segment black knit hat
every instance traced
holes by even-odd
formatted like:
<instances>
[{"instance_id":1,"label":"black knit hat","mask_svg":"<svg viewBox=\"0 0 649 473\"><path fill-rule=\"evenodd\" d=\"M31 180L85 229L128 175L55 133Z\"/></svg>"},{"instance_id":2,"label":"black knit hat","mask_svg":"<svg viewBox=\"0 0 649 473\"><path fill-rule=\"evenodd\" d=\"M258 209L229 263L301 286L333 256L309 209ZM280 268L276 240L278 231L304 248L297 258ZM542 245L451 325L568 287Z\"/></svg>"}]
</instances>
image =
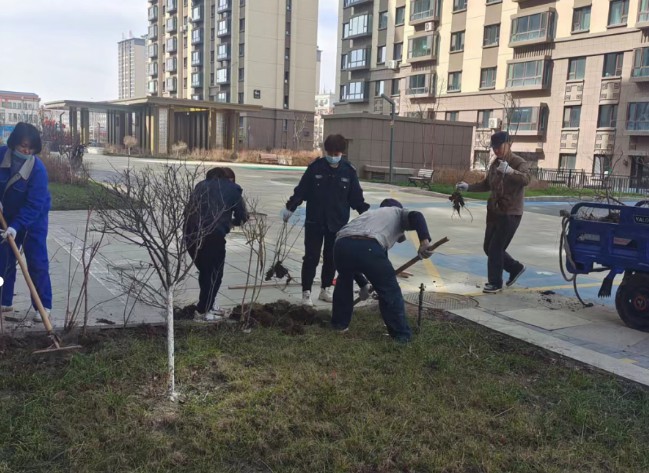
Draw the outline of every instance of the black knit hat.
<instances>
[{"instance_id":1,"label":"black knit hat","mask_svg":"<svg viewBox=\"0 0 649 473\"><path fill-rule=\"evenodd\" d=\"M491 147L495 149L496 148L500 147L503 143L507 143L510 142L510 138L508 133L504 131L498 131L491 136Z\"/></svg>"},{"instance_id":2,"label":"black knit hat","mask_svg":"<svg viewBox=\"0 0 649 473\"><path fill-rule=\"evenodd\" d=\"M394 207L403 208L402 204L398 201L396 199L388 198L386 199L385 199L381 202L380 207Z\"/></svg>"}]
</instances>

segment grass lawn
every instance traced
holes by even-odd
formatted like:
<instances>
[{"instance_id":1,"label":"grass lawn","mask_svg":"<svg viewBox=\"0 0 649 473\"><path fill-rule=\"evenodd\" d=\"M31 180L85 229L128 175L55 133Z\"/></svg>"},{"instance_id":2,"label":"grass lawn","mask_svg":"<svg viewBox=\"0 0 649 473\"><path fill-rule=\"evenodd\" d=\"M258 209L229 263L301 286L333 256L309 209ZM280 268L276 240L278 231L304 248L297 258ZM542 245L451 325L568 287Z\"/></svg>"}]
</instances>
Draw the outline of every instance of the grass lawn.
<instances>
[{"instance_id":1,"label":"grass lawn","mask_svg":"<svg viewBox=\"0 0 649 473\"><path fill-rule=\"evenodd\" d=\"M342 335L317 326L308 326L304 335L289 336L276 329L255 329L249 334L222 327L180 326L177 331L177 373L182 400L173 406L164 399L165 343L162 332L150 328L98 338L84 353L38 357L23 349L5 348L0 359L0 472L19 471L45 472L156 471L225 472L637 472L649 470L649 396L647 390L607 375L594 373L535 348L464 321L440 318L425 320L423 330L410 345L395 344L383 335L383 325L376 314L357 313L349 333Z\"/></svg>"},{"instance_id":2,"label":"grass lawn","mask_svg":"<svg viewBox=\"0 0 649 473\"><path fill-rule=\"evenodd\" d=\"M52 206L51 210L85 210L89 208L93 202L96 202L97 197L105 193L107 194L104 187L94 182L90 181L85 185L81 185L54 183L49 183L49 188L52 200Z\"/></svg>"}]
</instances>

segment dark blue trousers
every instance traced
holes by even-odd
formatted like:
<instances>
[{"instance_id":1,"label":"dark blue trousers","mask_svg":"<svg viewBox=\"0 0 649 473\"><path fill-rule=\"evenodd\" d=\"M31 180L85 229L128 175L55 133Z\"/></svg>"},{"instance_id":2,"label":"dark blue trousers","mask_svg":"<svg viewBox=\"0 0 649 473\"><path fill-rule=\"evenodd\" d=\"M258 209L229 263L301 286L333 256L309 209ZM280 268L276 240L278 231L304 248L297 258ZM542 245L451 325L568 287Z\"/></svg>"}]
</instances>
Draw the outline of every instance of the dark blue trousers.
<instances>
[{"instance_id":1,"label":"dark blue trousers","mask_svg":"<svg viewBox=\"0 0 649 473\"><path fill-rule=\"evenodd\" d=\"M388 258L387 252L376 240L347 238L343 238L336 241L334 248L334 259L338 273L333 299L332 318L332 326L337 329L343 329L349 326L352 316L354 295L353 290L354 274L359 273L364 274L372 285L379 296L379 306L381 315L387 327L390 336L400 341L409 341L411 337L411 331L407 322L403 297L392 265Z\"/></svg>"}]
</instances>

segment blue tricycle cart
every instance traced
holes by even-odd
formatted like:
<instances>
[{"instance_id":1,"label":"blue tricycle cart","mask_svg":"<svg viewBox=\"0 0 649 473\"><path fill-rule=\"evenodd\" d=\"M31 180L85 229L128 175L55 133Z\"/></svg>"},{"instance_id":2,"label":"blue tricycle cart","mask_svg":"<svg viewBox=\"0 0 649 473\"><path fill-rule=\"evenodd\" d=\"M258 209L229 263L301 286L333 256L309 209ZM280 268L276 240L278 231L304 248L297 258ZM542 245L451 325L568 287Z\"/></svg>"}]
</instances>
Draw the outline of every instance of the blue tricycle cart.
<instances>
[{"instance_id":1,"label":"blue tricycle cart","mask_svg":"<svg viewBox=\"0 0 649 473\"><path fill-rule=\"evenodd\" d=\"M649 206L649 201L641 201L634 206L614 205L599 203L580 203L574 206L570 212L561 212L563 216L561 246L561 254L565 253L565 265L568 272L572 273L573 277L567 277L561 264L562 271L567 280L573 281L577 297L576 275L594 272L608 271L599 292L599 297L610 297L614 278L619 274L625 274L616 292L615 303L618 314L627 326L649 332Z\"/></svg>"}]
</instances>

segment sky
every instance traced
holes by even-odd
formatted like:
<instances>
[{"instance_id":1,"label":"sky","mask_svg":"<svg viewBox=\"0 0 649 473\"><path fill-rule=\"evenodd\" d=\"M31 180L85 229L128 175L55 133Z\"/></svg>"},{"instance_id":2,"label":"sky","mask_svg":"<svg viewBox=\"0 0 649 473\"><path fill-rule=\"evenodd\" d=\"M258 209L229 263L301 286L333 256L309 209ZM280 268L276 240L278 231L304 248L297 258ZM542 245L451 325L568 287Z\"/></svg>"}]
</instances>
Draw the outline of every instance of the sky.
<instances>
[{"instance_id":1,"label":"sky","mask_svg":"<svg viewBox=\"0 0 649 473\"><path fill-rule=\"evenodd\" d=\"M0 90L38 93L43 102L64 99L95 100L117 99L117 42L131 34L139 37L147 32L147 0L0 0L0 42L3 46L3 64L0 74ZM318 43L323 51L321 82L321 89L329 91L335 88L335 79L337 20L337 0L319 0L319 16Z\"/></svg>"}]
</instances>

